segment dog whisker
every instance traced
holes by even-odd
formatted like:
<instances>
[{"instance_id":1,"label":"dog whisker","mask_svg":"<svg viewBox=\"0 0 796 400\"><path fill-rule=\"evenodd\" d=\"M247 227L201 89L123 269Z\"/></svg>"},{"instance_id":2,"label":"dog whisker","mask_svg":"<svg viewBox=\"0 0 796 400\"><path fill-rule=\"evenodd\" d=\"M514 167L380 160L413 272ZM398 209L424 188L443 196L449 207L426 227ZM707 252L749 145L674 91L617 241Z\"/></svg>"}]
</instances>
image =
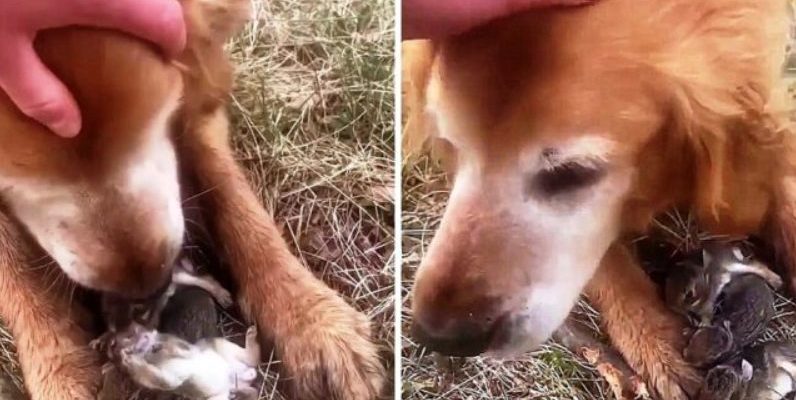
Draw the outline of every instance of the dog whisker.
<instances>
[{"instance_id":1,"label":"dog whisker","mask_svg":"<svg viewBox=\"0 0 796 400\"><path fill-rule=\"evenodd\" d=\"M195 194L187 197L182 200L182 203L185 204L185 203L199 198L200 197L210 193L215 190L216 190L216 187L212 187L205 190Z\"/></svg>"}]
</instances>

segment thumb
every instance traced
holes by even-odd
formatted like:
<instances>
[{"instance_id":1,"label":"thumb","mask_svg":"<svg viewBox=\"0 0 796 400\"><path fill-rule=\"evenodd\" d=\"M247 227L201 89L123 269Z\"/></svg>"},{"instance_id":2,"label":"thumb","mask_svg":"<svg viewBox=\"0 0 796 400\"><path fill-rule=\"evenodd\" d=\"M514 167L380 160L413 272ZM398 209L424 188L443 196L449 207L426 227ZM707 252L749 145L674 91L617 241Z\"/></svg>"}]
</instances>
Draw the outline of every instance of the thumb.
<instances>
[{"instance_id":1,"label":"thumb","mask_svg":"<svg viewBox=\"0 0 796 400\"><path fill-rule=\"evenodd\" d=\"M60 136L65 137L72 137L77 135L81 127L81 121L77 104L65 86L49 71L36 54L32 46L32 40L22 35L7 37L0 45L0 86L23 113L46 126Z\"/></svg>"}]
</instances>

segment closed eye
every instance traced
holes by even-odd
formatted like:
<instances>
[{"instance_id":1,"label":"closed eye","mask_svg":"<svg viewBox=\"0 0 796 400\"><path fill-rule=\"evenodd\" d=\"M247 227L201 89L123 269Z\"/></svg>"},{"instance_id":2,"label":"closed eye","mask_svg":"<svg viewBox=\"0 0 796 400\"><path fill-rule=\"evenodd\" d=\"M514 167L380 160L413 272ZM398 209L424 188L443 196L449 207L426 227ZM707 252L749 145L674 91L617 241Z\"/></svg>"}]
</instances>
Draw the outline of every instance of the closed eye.
<instances>
[{"instance_id":1,"label":"closed eye","mask_svg":"<svg viewBox=\"0 0 796 400\"><path fill-rule=\"evenodd\" d=\"M551 197L556 195L570 192L593 185L600 181L605 175L605 169L602 165L598 165L593 163L584 163L576 161L570 161L543 169L531 178L531 190L535 193L547 197Z\"/></svg>"}]
</instances>

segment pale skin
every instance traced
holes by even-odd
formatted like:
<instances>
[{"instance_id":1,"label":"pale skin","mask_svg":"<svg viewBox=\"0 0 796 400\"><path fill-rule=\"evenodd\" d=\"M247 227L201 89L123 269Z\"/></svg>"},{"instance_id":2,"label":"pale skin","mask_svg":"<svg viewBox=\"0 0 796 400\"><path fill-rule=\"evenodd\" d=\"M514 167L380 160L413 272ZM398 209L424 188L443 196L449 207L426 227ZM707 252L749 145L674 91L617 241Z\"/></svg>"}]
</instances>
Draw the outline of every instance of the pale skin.
<instances>
[{"instance_id":1,"label":"pale skin","mask_svg":"<svg viewBox=\"0 0 796 400\"><path fill-rule=\"evenodd\" d=\"M433 39L458 34L495 19L508 16L515 13L537 8L559 6L579 6L595 2L597 0L402 0L402 36L404 40L419 39Z\"/></svg>"},{"instance_id":2,"label":"pale skin","mask_svg":"<svg viewBox=\"0 0 796 400\"><path fill-rule=\"evenodd\" d=\"M0 87L24 114L46 126L56 134L63 137L77 136L81 128L81 116L77 104L67 88L49 70L41 61L35 52L33 42L38 32L47 29L78 25L120 30L157 44L169 58L180 53L185 45L186 31L181 4L176 0L0 0Z\"/></svg>"}]
</instances>

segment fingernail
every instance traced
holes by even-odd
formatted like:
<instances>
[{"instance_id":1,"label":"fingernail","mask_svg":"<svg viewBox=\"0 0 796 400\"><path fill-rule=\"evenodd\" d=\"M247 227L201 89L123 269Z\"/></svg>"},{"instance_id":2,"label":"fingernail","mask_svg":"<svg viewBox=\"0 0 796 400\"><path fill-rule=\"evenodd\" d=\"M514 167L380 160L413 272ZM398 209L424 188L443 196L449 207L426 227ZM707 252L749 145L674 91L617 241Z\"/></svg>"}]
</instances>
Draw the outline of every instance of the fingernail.
<instances>
[{"instance_id":1,"label":"fingernail","mask_svg":"<svg viewBox=\"0 0 796 400\"><path fill-rule=\"evenodd\" d=\"M80 120L70 119L63 119L50 124L49 123L48 127L59 136L66 138L72 138L78 135L81 129L81 124Z\"/></svg>"}]
</instances>

